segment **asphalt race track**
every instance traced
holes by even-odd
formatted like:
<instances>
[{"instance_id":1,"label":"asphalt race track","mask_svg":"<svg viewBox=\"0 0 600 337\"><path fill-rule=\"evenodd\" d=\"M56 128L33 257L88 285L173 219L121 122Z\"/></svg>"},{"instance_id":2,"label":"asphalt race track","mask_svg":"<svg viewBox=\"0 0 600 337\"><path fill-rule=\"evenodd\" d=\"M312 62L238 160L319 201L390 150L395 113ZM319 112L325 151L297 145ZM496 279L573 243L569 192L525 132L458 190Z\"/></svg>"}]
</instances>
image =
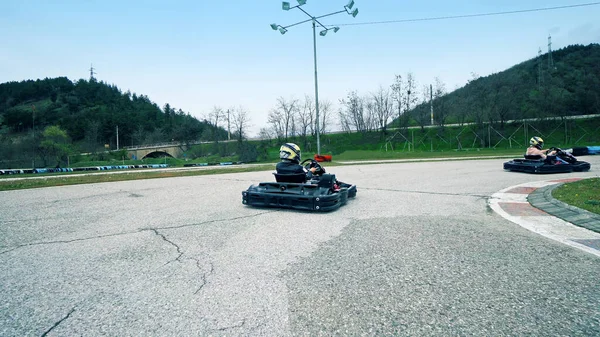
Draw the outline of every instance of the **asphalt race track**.
<instances>
[{"instance_id":1,"label":"asphalt race track","mask_svg":"<svg viewBox=\"0 0 600 337\"><path fill-rule=\"evenodd\" d=\"M496 214L487 201L497 191L527 182L570 177L599 177L600 155L580 158L593 164L590 172L552 175L535 175L502 171L503 159L409 163L393 163L329 168L341 180L358 185L357 197L335 212L323 214L271 209L254 209L241 204L241 192L254 182L273 180L272 172L259 172L145 180L0 192L0 336L375 336L488 336L523 335L546 336L600 336L600 258L530 231Z\"/></svg>"}]
</instances>

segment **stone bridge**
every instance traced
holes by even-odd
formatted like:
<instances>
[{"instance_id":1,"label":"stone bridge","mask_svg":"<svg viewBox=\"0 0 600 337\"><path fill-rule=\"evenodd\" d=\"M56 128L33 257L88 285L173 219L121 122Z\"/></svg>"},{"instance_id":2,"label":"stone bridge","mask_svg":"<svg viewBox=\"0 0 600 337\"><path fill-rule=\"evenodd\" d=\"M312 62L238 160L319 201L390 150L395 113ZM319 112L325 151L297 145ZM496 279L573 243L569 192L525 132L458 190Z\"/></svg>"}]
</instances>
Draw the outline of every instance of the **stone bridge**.
<instances>
[{"instance_id":1,"label":"stone bridge","mask_svg":"<svg viewBox=\"0 0 600 337\"><path fill-rule=\"evenodd\" d=\"M123 147L128 152L128 156L133 159L157 158L162 157L169 157L178 158L182 157L187 149L187 145L176 142L168 143L146 145Z\"/></svg>"}]
</instances>

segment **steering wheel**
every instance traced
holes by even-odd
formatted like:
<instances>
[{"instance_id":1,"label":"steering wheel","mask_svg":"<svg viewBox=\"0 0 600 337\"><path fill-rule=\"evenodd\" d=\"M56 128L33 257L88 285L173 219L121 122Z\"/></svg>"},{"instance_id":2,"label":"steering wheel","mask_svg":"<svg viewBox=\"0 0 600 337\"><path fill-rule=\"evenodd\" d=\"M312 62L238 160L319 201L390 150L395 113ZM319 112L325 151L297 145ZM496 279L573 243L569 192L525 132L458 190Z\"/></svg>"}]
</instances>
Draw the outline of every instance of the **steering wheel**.
<instances>
[{"instance_id":1,"label":"steering wheel","mask_svg":"<svg viewBox=\"0 0 600 337\"><path fill-rule=\"evenodd\" d=\"M562 151L560 148L555 147L551 147L547 150L546 154L547 153L554 151L555 151L556 156L557 155L563 152Z\"/></svg>"},{"instance_id":2,"label":"steering wheel","mask_svg":"<svg viewBox=\"0 0 600 337\"><path fill-rule=\"evenodd\" d=\"M322 167L319 162L311 158L307 159L306 159L300 164L303 166L308 170L309 170L314 167L316 168L315 176L316 175L321 175L325 173L325 168Z\"/></svg>"}]
</instances>

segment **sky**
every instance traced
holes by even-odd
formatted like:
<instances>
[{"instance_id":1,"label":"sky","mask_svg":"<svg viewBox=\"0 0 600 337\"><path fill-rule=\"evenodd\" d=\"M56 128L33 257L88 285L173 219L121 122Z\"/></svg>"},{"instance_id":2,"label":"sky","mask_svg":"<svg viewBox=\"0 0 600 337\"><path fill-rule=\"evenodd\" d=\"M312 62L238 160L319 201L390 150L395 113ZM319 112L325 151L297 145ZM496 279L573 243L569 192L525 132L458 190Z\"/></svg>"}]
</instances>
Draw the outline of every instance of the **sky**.
<instances>
[{"instance_id":1,"label":"sky","mask_svg":"<svg viewBox=\"0 0 600 337\"><path fill-rule=\"evenodd\" d=\"M89 79L91 65L97 79L117 86L123 91L146 95L161 107L166 103L202 120L214 107L246 109L250 118L249 136L256 136L261 128L268 126L267 117L279 97L289 100L315 94L312 26L309 22L289 28L285 36L270 28L271 23L287 26L310 18L297 8L285 12L277 0L244 1L240 0L160 0L1 0L0 8L0 83L65 76L72 80ZM449 91L464 86L474 73L485 77L537 56L539 48L546 54L550 35L553 50L576 44L600 43L600 3L589 0L434 0L428 1L354 0L359 13L355 18L345 13L336 14L319 20L326 26L339 25L340 31L316 36L319 101L329 100L336 112L340 101L351 91L365 95L392 84L395 76L412 72L420 87L432 83L438 76ZM311 15L318 16L342 10L347 0L308 1L301 7ZM575 5L593 5L532 12L438 20L417 20L429 18L515 11ZM407 22L381 23L376 22L415 20Z\"/></svg>"}]
</instances>

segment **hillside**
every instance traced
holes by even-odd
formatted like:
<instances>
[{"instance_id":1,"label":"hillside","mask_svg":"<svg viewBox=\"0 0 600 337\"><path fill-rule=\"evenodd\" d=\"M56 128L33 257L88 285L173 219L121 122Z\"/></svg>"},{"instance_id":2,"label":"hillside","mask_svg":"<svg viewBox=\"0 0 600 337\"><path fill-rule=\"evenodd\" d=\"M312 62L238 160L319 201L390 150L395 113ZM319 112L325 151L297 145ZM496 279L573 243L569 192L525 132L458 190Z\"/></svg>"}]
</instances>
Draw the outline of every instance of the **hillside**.
<instances>
[{"instance_id":1,"label":"hillside","mask_svg":"<svg viewBox=\"0 0 600 337\"><path fill-rule=\"evenodd\" d=\"M482 123L490 122L503 124L507 121L529 118L561 117L575 115L600 114L600 44L573 45L552 52L551 65L547 53L514 66L504 71L479 78L475 73L468 84L461 88L445 95L437 95L433 102L435 124L440 125L469 122ZM430 105L428 101L419 105L409 113L413 125L430 125ZM399 124L406 126L411 121L405 120ZM398 126L398 118L391 125Z\"/></svg>"},{"instance_id":2,"label":"hillside","mask_svg":"<svg viewBox=\"0 0 600 337\"><path fill-rule=\"evenodd\" d=\"M57 125L65 130L74 142L80 142L91 137L101 144L116 142L116 125L125 137L121 142L129 145L150 142L195 140L200 138L204 129L208 127L208 122L199 120L167 104L161 109L146 96L128 92L123 93L118 87L97 81L93 77L90 81L80 80L74 83L64 76L59 78L5 83L0 85L0 124L13 133L17 133L31 130L34 124L39 131L50 125Z\"/></svg>"},{"instance_id":3,"label":"hillside","mask_svg":"<svg viewBox=\"0 0 600 337\"><path fill-rule=\"evenodd\" d=\"M104 149L106 143L113 150L116 146L118 133L120 147L133 145L177 141L185 143L202 139L226 139L226 131L220 127L215 127L207 121L201 121L191 116L180 109L176 109L167 104L161 108L146 96L128 92L123 93L118 87L93 79L74 82L65 77L59 77L0 84L0 158L4 161L22 161L22 157L31 158L35 152L38 156L45 154L42 144L45 130L51 126L57 126L63 143L68 144L70 152L94 152Z\"/></svg>"}]
</instances>

